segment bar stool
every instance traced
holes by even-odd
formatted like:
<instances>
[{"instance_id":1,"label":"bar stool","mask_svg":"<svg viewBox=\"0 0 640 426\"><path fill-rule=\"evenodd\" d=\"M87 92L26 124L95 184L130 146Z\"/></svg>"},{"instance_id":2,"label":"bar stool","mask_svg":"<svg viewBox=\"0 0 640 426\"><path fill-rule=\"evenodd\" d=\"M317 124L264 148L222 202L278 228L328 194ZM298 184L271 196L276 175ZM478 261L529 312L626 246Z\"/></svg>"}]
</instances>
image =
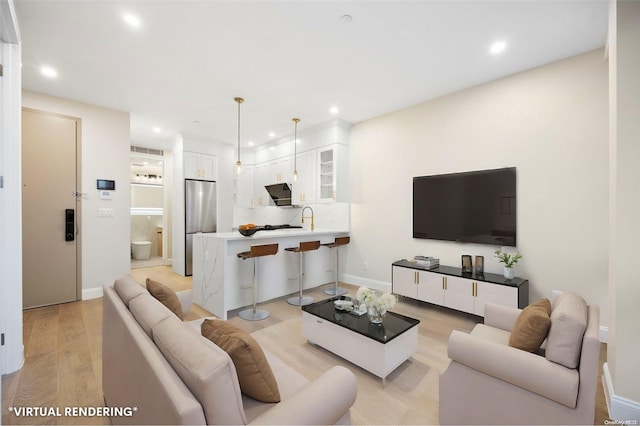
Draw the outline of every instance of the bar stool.
<instances>
[{"instance_id":1,"label":"bar stool","mask_svg":"<svg viewBox=\"0 0 640 426\"><path fill-rule=\"evenodd\" d=\"M253 305L252 309L247 309L239 312L238 316L246 320L253 321L262 320L268 318L270 314L267 310L257 310L257 283L258 261L258 257L274 255L278 252L278 244L277 244L256 245L252 245L249 251L242 252L237 254L237 257L245 260L250 258L254 258L253 279L253 284L252 288L253 292Z\"/></svg>"},{"instance_id":2,"label":"bar stool","mask_svg":"<svg viewBox=\"0 0 640 426\"><path fill-rule=\"evenodd\" d=\"M335 270L335 287L324 290L324 293L330 295L340 295L348 293L348 290L344 288L338 287L339 261L339 248L340 246L349 244L350 240L349 236L344 237L336 237L334 243L325 243L321 245L328 248L335 248L336 255Z\"/></svg>"},{"instance_id":3,"label":"bar stool","mask_svg":"<svg viewBox=\"0 0 640 426\"><path fill-rule=\"evenodd\" d=\"M300 242L299 247L293 247L285 248L285 250L291 252L295 252L299 254L299 265L300 269L299 276L299 296L292 297L287 300L289 304L297 306L305 306L313 303L313 297L303 297L303 253L307 251L317 250L320 245L320 241L309 241L307 242Z\"/></svg>"}]
</instances>

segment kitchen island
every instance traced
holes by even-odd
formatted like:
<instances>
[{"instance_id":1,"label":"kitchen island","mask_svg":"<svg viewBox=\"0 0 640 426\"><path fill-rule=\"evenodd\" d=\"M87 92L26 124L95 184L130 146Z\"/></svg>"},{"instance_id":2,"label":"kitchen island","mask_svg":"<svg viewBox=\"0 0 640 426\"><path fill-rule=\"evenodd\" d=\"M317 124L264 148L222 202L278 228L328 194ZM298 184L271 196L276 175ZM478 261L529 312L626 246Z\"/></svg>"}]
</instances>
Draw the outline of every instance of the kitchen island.
<instances>
[{"instance_id":1,"label":"kitchen island","mask_svg":"<svg viewBox=\"0 0 640 426\"><path fill-rule=\"evenodd\" d=\"M255 232L254 236L244 237L238 231L222 233L203 233L195 234L193 240L193 302L201 306L220 318L226 320L229 311L252 305L253 265L254 259L243 260L237 257L238 253L250 250L250 245L272 244L276 242L279 246L277 254L259 258L258 281L258 303L298 292L299 286L299 270L298 255L283 250L288 247L297 247L300 242L318 240L322 243L333 242L336 236L348 235L348 232L339 230L314 230L294 228ZM321 247L317 250L304 253L304 288L307 289L334 282L335 254L332 249Z\"/></svg>"}]
</instances>

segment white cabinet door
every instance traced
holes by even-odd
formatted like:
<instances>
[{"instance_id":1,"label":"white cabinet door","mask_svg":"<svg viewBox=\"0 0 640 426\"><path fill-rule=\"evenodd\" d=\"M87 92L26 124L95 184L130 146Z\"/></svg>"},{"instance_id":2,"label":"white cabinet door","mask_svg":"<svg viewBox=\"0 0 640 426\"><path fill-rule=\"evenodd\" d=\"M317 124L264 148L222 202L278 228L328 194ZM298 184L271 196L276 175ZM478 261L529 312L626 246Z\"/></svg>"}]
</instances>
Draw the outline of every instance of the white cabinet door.
<instances>
[{"instance_id":1,"label":"white cabinet door","mask_svg":"<svg viewBox=\"0 0 640 426\"><path fill-rule=\"evenodd\" d=\"M462 278L450 276L445 276L445 306L454 309L465 312L472 313L474 312L473 282L470 280Z\"/></svg>"},{"instance_id":2,"label":"white cabinet door","mask_svg":"<svg viewBox=\"0 0 640 426\"><path fill-rule=\"evenodd\" d=\"M487 302L499 304L514 307L518 307L518 288L482 282L476 282L475 296L474 315L484 316L484 309Z\"/></svg>"},{"instance_id":3,"label":"white cabinet door","mask_svg":"<svg viewBox=\"0 0 640 426\"><path fill-rule=\"evenodd\" d=\"M395 294L412 298L417 298L417 277L418 271L409 268L393 266L392 269L392 292Z\"/></svg>"},{"instance_id":4,"label":"white cabinet door","mask_svg":"<svg viewBox=\"0 0 640 426\"><path fill-rule=\"evenodd\" d=\"M210 180L214 181L217 180L217 157L212 155L200 154L200 168L202 172L202 179L206 180Z\"/></svg>"},{"instance_id":5,"label":"white cabinet door","mask_svg":"<svg viewBox=\"0 0 640 426\"><path fill-rule=\"evenodd\" d=\"M238 175L236 175L236 205L239 207L250 207L254 206L254 170L252 166L243 166L242 172Z\"/></svg>"},{"instance_id":6,"label":"white cabinet door","mask_svg":"<svg viewBox=\"0 0 640 426\"><path fill-rule=\"evenodd\" d=\"M445 305L444 275L433 273L426 271L417 271L418 275L417 298L423 301L439 305Z\"/></svg>"},{"instance_id":7,"label":"white cabinet door","mask_svg":"<svg viewBox=\"0 0 640 426\"><path fill-rule=\"evenodd\" d=\"M296 162L295 166L298 172L298 179L292 182L292 203L295 205L301 205L307 203L316 203L316 165L317 159L315 150L296 155Z\"/></svg>"},{"instance_id":8,"label":"white cabinet door","mask_svg":"<svg viewBox=\"0 0 640 426\"><path fill-rule=\"evenodd\" d=\"M200 174L198 154L186 152L184 154L184 177L187 179L199 179L201 178Z\"/></svg>"},{"instance_id":9,"label":"white cabinet door","mask_svg":"<svg viewBox=\"0 0 640 426\"><path fill-rule=\"evenodd\" d=\"M265 163L255 165L254 170L254 206L269 206L269 196L265 188L265 185L268 185L268 178L270 170L269 168L269 164Z\"/></svg>"}]
</instances>

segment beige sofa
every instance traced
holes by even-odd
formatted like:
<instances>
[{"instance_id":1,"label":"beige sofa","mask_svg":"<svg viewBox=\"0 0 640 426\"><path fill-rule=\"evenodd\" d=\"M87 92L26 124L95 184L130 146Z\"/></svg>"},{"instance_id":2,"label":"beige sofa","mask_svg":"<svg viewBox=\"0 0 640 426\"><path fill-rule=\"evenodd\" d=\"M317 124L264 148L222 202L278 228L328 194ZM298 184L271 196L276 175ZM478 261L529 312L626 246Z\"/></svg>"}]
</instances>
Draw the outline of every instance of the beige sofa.
<instances>
[{"instance_id":1,"label":"beige sofa","mask_svg":"<svg viewBox=\"0 0 640 426\"><path fill-rule=\"evenodd\" d=\"M546 341L540 353L532 353L508 346L511 331L521 310L488 303L485 308L485 323L477 325L470 334L454 331L448 341L448 354L451 361L446 370L440 375L439 412L440 424L593 424L600 344L599 339L599 310L597 306L588 306L582 301L583 305L577 309L584 319L585 326L581 333L574 323L558 334L560 326L575 317L572 304L554 303L551 316L551 327ZM568 359L579 364L575 368L570 368L557 362L557 357L566 364ZM571 333L575 334L577 344L568 344L572 339L566 336ZM574 351L573 356L567 357L567 351Z\"/></svg>"},{"instance_id":2,"label":"beige sofa","mask_svg":"<svg viewBox=\"0 0 640 426\"><path fill-rule=\"evenodd\" d=\"M347 368L336 366L311 382L270 353L265 353L277 382L281 397L280 403L263 403L241 394L234 364L228 354L200 334L200 321L182 322L143 288L127 276L104 288L102 369L105 404L115 412L111 418L112 424L350 424L350 407L354 404L357 391L355 376Z\"/></svg>"}]
</instances>

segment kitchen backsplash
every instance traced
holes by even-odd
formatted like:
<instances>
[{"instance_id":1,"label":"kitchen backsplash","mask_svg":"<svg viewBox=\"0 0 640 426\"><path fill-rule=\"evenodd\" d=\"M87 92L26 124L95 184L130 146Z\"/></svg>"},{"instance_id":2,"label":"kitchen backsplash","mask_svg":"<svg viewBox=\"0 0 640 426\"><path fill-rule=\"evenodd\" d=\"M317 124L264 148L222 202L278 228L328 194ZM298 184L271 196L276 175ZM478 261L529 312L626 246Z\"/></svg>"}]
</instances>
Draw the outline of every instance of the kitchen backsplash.
<instances>
[{"instance_id":1,"label":"kitchen backsplash","mask_svg":"<svg viewBox=\"0 0 640 426\"><path fill-rule=\"evenodd\" d=\"M286 208L271 206L266 207L250 208L234 208L233 226L235 230L241 224L253 223L259 225L278 225L282 224L301 225L306 228L310 228L311 220L307 217L304 224L301 224L301 219L302 207L292 207ZM335 230L348 232L350 228L350 211L348 203L332 203L330 204L310 204L309 207L313 208L315 228L317 230ZM305 212L305 217L310 215L308 208Z\"/></svg>"}]
</instances>

